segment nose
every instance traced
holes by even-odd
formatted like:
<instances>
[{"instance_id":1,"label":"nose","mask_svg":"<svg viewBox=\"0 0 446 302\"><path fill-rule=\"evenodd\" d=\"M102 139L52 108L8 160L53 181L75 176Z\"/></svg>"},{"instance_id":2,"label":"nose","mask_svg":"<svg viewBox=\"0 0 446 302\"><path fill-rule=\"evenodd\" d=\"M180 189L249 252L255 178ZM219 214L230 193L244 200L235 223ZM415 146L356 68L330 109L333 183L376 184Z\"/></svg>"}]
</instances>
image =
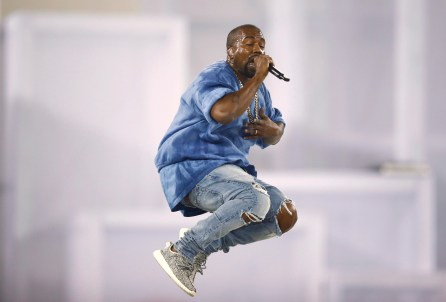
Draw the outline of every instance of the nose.
<instances>
[{"instance_id":1,"label":"nose","mask_svg":"<svg viewBox=\"0 0 446 302\"><path fill-rule=\"evenodd\" d=\"M256 53L264 54L264 50L261 47L259 43L254 43L253 52Z\"/></svg>"}]
</instances>

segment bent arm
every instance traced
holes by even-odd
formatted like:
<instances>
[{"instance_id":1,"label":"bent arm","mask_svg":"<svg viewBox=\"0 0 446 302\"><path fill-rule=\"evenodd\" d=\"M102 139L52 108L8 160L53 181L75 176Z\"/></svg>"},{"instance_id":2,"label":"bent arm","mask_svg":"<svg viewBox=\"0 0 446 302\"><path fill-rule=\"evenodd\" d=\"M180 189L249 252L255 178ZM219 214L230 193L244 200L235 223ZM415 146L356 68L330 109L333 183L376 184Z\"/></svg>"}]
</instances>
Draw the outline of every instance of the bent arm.
<instances>
[{"instance_id":1,"label":"bent arm","mask_svg":"<svg viewBox=\"0 0 446 302\"><path fill-rule=\"evenodd\" d=\"M211 117L217 122L225 125L230 123L236 119L244 113L249 106L256 93L264 79L259 76L255 76L247 81L243 87L239 90L228 94L216 102L213 106L211 110Z\"/></svg>"},{"instance_id":2,"label":"bent arm","mask_svg":"<svg viewBox=\"0 0 446 302\"><path fill-rule=\"evenodd\" d=\"M256 93L259 89L262 83L268 74L268 67L272 59L268 56L260 55L254 59L256 66L256 72L254 76L246 81L241 89L235 92L226 95L215 103L212 108L210 113L212 118L219 123L227 125L243 114L249 106Z\"/></svg>"}]
</instances>

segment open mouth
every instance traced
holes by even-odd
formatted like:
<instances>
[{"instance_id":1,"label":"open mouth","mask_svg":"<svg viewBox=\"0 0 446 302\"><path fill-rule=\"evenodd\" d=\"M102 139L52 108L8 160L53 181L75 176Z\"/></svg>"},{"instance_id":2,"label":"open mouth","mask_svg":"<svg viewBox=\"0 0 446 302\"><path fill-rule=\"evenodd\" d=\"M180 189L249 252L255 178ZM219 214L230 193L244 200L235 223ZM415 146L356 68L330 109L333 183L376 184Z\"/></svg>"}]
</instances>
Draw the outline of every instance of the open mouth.
<instances>
[{"instance_id":1,"label":"open mouth","mask_svg":"<svg viewBox=\"0 0 446 302\"><path fill-rule=\"evenodd\" d=\"M255 58L258 56L256 55L253 56L248 58L248 61L246 65L246 72L251 76L253 76L255 74L256 70Z\"/></svg>"},{"instance_id":2,"label":"open mouth","mask_svg":"<svg viewBox=\"0 0 446 302\"><path fill-rule=\"evenodd\" d=\"M249 65L251 63L255 64L254 63L255 58L259 55L253 55L255 56L251 56L248 61Z\"/></svg>"},{"instance_id":3,"label":"open mouth","mask_svg":"<svg viewBox=\"0 0 446 302\"><path fill-rule=\"evenodd\" d=\"M247 65L251 67L255 67L255 63L254 61L257 56L253 56L249 58L248 61Z\"/></svg>"}]
</instances>

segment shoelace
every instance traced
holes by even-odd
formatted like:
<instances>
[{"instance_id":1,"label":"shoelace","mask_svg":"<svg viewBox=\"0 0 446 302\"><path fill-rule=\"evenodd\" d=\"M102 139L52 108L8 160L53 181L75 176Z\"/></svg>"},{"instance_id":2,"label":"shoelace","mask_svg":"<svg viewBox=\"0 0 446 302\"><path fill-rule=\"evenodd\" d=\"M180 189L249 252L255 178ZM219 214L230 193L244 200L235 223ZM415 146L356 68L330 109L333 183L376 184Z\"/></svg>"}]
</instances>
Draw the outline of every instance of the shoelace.
<instances>
[{"instance_id":1,"label":"shoelace","mask_svg":"<svg viewBox=\"0 0 446 302\"><path fill-rule=\"evenodd\" d=\"M186 258L182 257L180 257L180 262L179 260L178 266L180 269L188 271L193 272L194 268L194 265L187 261Z\"/></svg>"},{"instance_id":2,"label":"shoelace","mask_svg":"<svg viewBox=\"0 0 446 302\"><path fill-rule=\"evenodd\" d=\"M206 269L206 264L207 256L204 254L198 254L194 260L194 265L195 275L197 271L198 272L202 275L203 275L203 270Z\"/></svg>"}]
</instances>

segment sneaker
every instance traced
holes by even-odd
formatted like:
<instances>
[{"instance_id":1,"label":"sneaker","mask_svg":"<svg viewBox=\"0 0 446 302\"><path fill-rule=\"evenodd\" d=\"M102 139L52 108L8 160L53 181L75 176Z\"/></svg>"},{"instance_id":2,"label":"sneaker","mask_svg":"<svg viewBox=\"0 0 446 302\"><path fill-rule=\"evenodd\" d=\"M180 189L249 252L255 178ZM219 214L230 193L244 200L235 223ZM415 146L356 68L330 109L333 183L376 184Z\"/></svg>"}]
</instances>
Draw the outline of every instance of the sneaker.
<instances>
[{"instance_id":1,"label":"sneaker","mask_svg":"<svg viewBox=\"0 0 446 302\"><path fill-rule=\"evenodd\" d=\"M191 296L195 296L196 290L193 284L196 272L201 270L197 270L197 265L191 263L183 256L180 253L174 252L171 249L173 244L171 242L167 242L166 247L161 250L156 250L153 254L155 258L160 265L173 281L184 291ZM202 268L201 271L202 274Z\"/></svg>"}]
</instances>

